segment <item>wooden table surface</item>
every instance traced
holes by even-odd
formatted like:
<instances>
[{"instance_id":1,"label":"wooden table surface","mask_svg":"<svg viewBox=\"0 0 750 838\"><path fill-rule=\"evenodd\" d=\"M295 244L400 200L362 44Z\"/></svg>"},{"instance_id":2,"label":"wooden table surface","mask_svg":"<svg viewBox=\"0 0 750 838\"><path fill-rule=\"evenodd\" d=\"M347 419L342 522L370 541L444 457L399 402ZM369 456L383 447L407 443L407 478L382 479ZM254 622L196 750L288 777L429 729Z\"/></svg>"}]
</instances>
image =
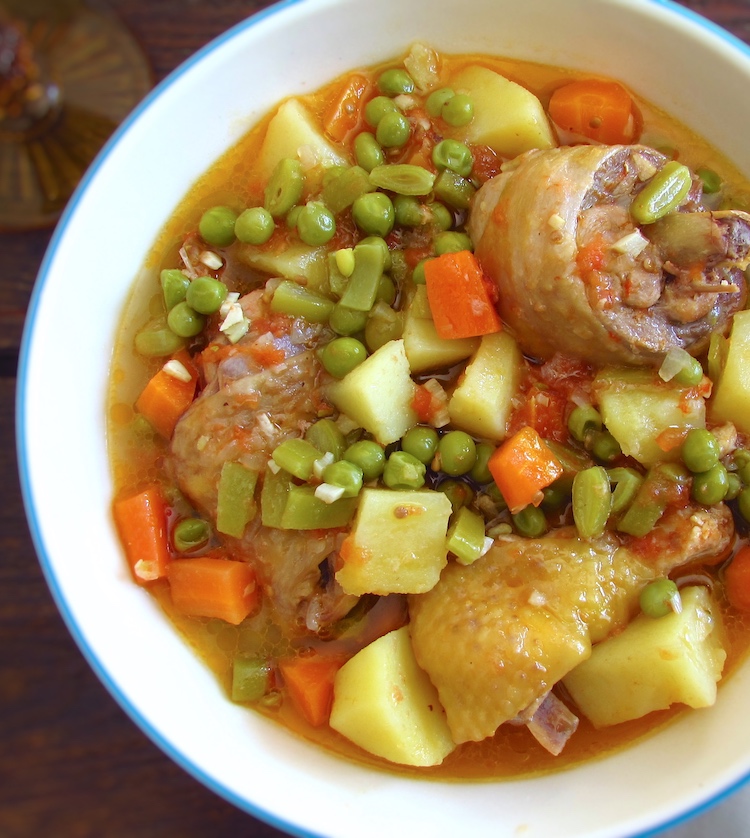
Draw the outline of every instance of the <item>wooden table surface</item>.
<instances>
[{"instance_id":1,"label":"wooden table surface","mask_svg":"<svg viewBox=\"0 0 750 838\"><path fill-rule=\"evenodd\" d=\"M200 785L154 746L117 706L89 668L63 625L40 571L25 522L17 478L14 443L14 400L16 364L25 308L50 235L50 230L0 234L0 473L3 479L0 494L0 834L4 838L131 836L212 836L255 836L270 838L282 833L240 811ZM110 0L109 4L130 29L144 51L157 82L204 44L242 19L271 4L259 0ZM679 0L685 6L709 18L750 44L750 0Z\"/></svg>"}]
</instances>

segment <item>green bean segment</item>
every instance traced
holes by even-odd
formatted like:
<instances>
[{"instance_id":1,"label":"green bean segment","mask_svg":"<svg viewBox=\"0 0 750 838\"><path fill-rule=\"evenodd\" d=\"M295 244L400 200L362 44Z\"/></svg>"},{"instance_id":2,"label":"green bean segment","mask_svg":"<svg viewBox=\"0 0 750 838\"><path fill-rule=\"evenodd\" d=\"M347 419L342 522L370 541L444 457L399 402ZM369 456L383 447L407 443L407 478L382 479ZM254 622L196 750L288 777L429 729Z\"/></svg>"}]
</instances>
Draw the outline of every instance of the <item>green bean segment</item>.
<instances>
[{"instance_id":1,"label":"green bean segment","mask_svg":"<svg viewBox=\"0 0 750 838\"><path fill-rule=\"evenodd\" d=\"M282 158L275 167L264 193L264 206L274 219L284 217L300 200L303 193L305 180L300 161L290 158Z\"/></svg>"},{"instance_id":2,"label":"green bean segment","mask_svg":"<svg viewBox=\"0 0 750 838\"><path fill-rule=\"evenodd\" d=\"M280 443L273 451L272 458L276 465L300 480L308 481L312 476L315 462L323 456L322 452L307 440L299 438L290 438Z\"/></svg>"},{"instance_id":3,"label":"green bean segment","mask_svg":"<svg viewBox=\"0 0 750 838\"><path fill-rule=\"evenodd\" d=\"M337 215L351 206L360 195L373 191L377 184L371 181L366 169L358 165L343 170L324 187L320 198L333 214Z\"/></svg>"},{"instance_id":4,"label":"green bean segment","mask_svg":"<svg viewBox=\"0 0 750 838\"><path fill-rule=\"evenodd\" d=\"M605 469L599 465L584 470L575 475L572 486L572 509L574 521L580 536L587 539L593 539L598 537L603 533L610 514L612 503L612 497L608 475Z\"/></svg>"},{"instance_id":5,"label":"green bean segment","mask_svg":"<svg viewBox=\"0 0 750 838\"><path fill-rule=\"evenodd\" d=\"M324 454L330 452L338 461L343 456L346 445L346 441L343 433L335 422L329 418L323 418L310 425L305 433L304 438L318 450Z\"/></svg>"},{"instance_id":6,"label":"green bean segment","mask_svg":"<svg viewBox=\"0 0 750 838\"><path fill-rule=\"evenodd\" d=\"M296 317L302 317L314 323L327 323L334 308L333 301L316 294L290 280L284 280L277 286L271 301L271 310L275 312L290 315Z\"/></svg>"},{"instance_id":7,"label":"green bean segment","mask_svg":"<svg viewBox=\"0 0 750 838\"><path fill-rule=\"evenodd\" d=\"M653 223L679 207L688 195L692 185L692 177L689 169L684 165L673 160L666 163L660 171L649 181L632 201L630 211L633 218L637 223L646 225Z\"/></svg>"},{"instance_id":8,"label":"green bean segment","mask_svg":"<svg viewBox=\"0 0 750 838\"><path fill-rule=\"evenodd\" d=\"M439 491L446 495L450 502L454 513L471 503L474 497L474 493L470 485L463 480L447 479L441 481L438 487Z\"/></svg>"},{"instance_id":9,"label":"green bean segment","mask_svg":"<svg viewBox=\"0 0 750 838\"><path fill-rule=\"evenodd\" d=\"M434 189L435 196L442 202L455 209L465 210L469 208L472 198L476 190L471 182L455 172L445 168L435 180Z\"/></svg>"},{"instance_id":10,"label":"green bean segment","mask_svg":"<svg viewBox=\"0 0 750 838\"><path fill-rule=\"evenodd\" d=\"M172 535L173 542L176 550L182 553L189 552L198 548L206 544L210 536L210 527L207 521L199 518L192 517L183 519L175 525Z\"/></svg>"},{"instance_id":11,"label":"green bean segment","mask_svg":"<svg viewBox=\"0 0 750 838\"><path fill-rule=\"evenodd\" d=\"M597 410L591 405L578 405L573 409L568 419L568 428L573 438L579 442L584 442L588 436L593 431L601 431L603 428L603 421L601 416Z\"/></svg>"},{"instance_id":12,"label":"green bean segment","mask_svg":"<svg viewBox=\"0 0 750 838\"><path fill-rule=\"evenodd\" d=\"M144 357L165 357L173 354L184 346L184 340L170 328L162 328L145 329L137 333L134 339L134 345L137 352Z\"/></svg>"},{"instance_id":13,"label":"green bean segment","mask_svg":"<svg viewBox=\"0 0 750 838\"><path fill-rule=\"evenodd\" d=\"M185 300L187 290L190 284L190 280L181 270L175 269L166 269L161 271L160 276L160 281L164 301L167 311L171 310L176 304Z\"/></svg>"},{"instance_id":14,"label":"green bean segment","mask_svg":"<svg viewBox=\"0 0 750 838\"><path fill-rule=\"evenodd\" d=\"M458 562L463 565L469 565L481 556L484 550L485 542L485 523L482 517L464 506L455 513L455 517L448 530L447 537L447 549L454 554Z\"/></svg>"},{"instance_id":15,"label":"green bean segment","mask_svg":"<svg viewBox=\"0 0 750 838\"><path fill-rule=\"evenodd\" d=\"M384 484L390 489L417 489L423 487L425 480L426 468L424 464L411 455L403 451L394 451L387 459L382 477Z\"/></svg>"},{"instance_id":16,"label":"green bean segment","mask_svg":"<svg viewBox=\"0 0 750 838\"><path fill-rule=\"evenodd\" d=\"M371 183L375 186L401 195L422 196L431 193L435 180L435 175L423 167L410 164L386 164L372 169L369 176Z\"/></svg>"},{"instance_id":17,"label":"green bean segment","mask_svg":"<svg viewBox=\"0 0 750 838\"><path fill-rule=\"evenodd\" d=\"M254 495L258 473L237 462L226 461L222 468L219 479L217 499L216 529L220 532L236 538L241 538L244 532L245 527L255 514L256 506Z\"/></svg>"},{"instance_id":18,"label":"green bean segment","mask_svg":"<svg viewBox=\"0 0 750 838\"><path fill-rule=\"evenodd\" d=\"M366 312L371 310L375 302L381 277L385 266L385 255L382 247L373 242L363 241L354 248L354 269L340 300L341 305L353 310Z\"/></svg>"},{"instance_id":19,"label":"green bean segment","mask_svg":"<svg viewBox=\"0 0 750 838\"><path fill-rule=\"evenodd\" d=\"M643 478L636 470L629 468L621 467L610 469L608 473L610 484L615 487L612 493L612 506L611 510L612 514L618 515L626 509L634 500L643 482Z\"/></svg>"},{"instance_id":20,"label":"green bean segment","mask_svg":"<svg viewBox=\"0 0 750 838\"><path fill-rule=\"evenodd\" d=\"M253 702L258 701L265 696L268 691L270 683L271 667L269 663L263 659L236 657L233 664L232 674L231 697L234 702Z\"/></svg>"}]
</instances>

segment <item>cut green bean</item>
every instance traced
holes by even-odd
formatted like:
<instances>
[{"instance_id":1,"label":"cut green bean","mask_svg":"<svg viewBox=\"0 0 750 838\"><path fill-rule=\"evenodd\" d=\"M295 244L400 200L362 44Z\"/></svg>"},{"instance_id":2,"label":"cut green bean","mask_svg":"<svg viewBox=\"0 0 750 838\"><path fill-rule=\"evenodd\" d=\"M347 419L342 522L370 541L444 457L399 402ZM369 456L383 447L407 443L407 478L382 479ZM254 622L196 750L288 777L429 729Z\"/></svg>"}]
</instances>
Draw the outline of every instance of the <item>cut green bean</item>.
<instances>
[{"instance_id":1,"label":"cut green bean","mask_svg":"<svg viewBox=\"0 0 750 838\"><path fill-rule=\"evenodd\" d=\"M324 454L328 452L332 453L337 461L343 456L347 444L344 435L337 424L331 418L323 418L313 423L305 432L304 438L319 451Z\"/></svg>"},{"instance_id":2,"label":"cut green bean","mask_svg":"<svg viewBox=\"0 0 750 838\"><path fill-rule=\"evenodd\" d=\"M630 212L636 223L645 225L653 223L679 207L688 195L692 185L692 178L690 170L684 165L673 160L666 163L662 168L643 188L635 197L631 203Z\"/></svg>"},{"instance_id":3,"label":"cut green bean","mask_svg":"<svg viewBox=\"0 0 750 838\"><path fill-rule=\"evenodd\" d=\"M208 542L210 535L210 527L207 521L200 518L193 517L180 520L175 526L172 533L172 538L175 548L178 552L185 553L196 549L204 545Z\"/></svg>"},{"instance_id":4,"label":"cut green bean","mask_svg":"<svg viewBox=\"0 0 750 838\"><path fill-rule=\"evenodd\" d=\"M295 317L302 317L313 323L327 323L334 308L333 301L309 291L297 283L290 280L283 280L275 290L271 302L271 310L275 312L289 315Z\"/></svg>"},{"instance_id":5,"label":"cut green bean","mask_svg":"<svg viewBox=\"0 0 750 838\"><path fill-rule=\"evenodd\" d=\"M256 702L265 696L269 689L270 683L271 667L268 661L258 658L250 658L236 657L233 662L232 673L231 698L233 702Z\"/></svg>"},{"instance_id":6,"label":"cut green bean","mask_svg":"<svg viewBox=\"0 0 750 838\"><path fill-rule=\"evenodd\" d=\"M354 248L354 269L344 292L341 297L340 304L350 309L366 312L371 310L376 299L380 281L385 265L385 255L382 247L373 242L362 242Z\"/></svg>"},{"instance_id":7,"label":"cut green bean","mask_svg":"<svg viewBox=\"0 0 750 838\"><path fill-rule=\"evenodd\" d=\"M422 487L425 481L426 469L425 465L413 456L403 451L394 451L387 459L382 477L384 484L390 489L417 489Z\"/></svg>"},{"instance_id":8,"label":"cut green bean","mask_svg":"<svg viewBox=\"0 0 750 838\"><path fill-rule=\"evenodd\" d=\"M227 461L223 465L219 479L217 499L216 529L220 532L240 539L248 522L254 517L256 510L254 494L258 476L257 472L246 467L240 463Z\"/></svg>"},{"instance_id":9,"label":"cut green bean","mask_svg":"<svg viewBox=\"0 0 750 838\"><path fill-rule=\"evenodd\" d=\"M427 195L432 191L435 180L435 175L423 167L410 164L387 164L373 168L369 175L370 182L375 186L395 193L400 195L419 196Z\"/></svg>"},{"instance_id":10,"label":"cut green bean","mask_svg":"<svg viewBox=\"0 0 750 838\"><path fill-rule=\"evenodd\" d=\"M190 280L181 270L175 269L163 269L160 274L160 283L162 288L163 298L167 311L171 310L176 304L185 300L187 291L190 284Z\"/></svg>"},{"instance_id":11,"label":"cut green bean","mask_svg":"<svg viewBox=\"0 0 750 838\"><path fill-rule=\"evenodd\" d=\"M358 165L343 170L325 186L321 194L321 199L335 216L350 207L359 196L372 191L378 185L371 181L365 168Z\"/></svg>"},{"instance_id":12,"label":"cut green bean","mask_svg":"<svg viewBox=\"0 0 750 838\"><path fill-rule=\"evenodd\" d=\"M314 530L344 527L349 523L357 507L358 499L343 497L331 503L327 503L316 496L314 487L293 485L289 490L281 520L281 529Z\"/></svg>"},{"instance_id":13,"label":"cut green bean","mask_svg":"<svg viewBox=\"0 0 750 838\"><path fill-rule=\"evenodd\" d=\"M578 405L573 409L568 419L568 428L573 438L579 442L583 443L592 431L601 431L603 428L603 421L601 416L597 410L591 405Z\"/></svg>"},{"instance_id":14,"label":"cut green bean","mask_svg":"<svg viewBox=\"0 0 750 838\"><path fill-rule=\"evenodd\" d=\"M459 509L447 532L447 546L449 551L455 555L458 562L463 565L470 565L483 554L485 547L485 523L482 517L468 508L464 507Z\"/></svg>"},{"instance_id":15,"label":"cut green bean","mask_svg":"<svg viewBox=\"0 0 750 838\"><path fill-rule=\"evenodd\" d=\"M584 470L575 475L572 486L572 509L574 521L579 534L582 538L589 539L598 538L603 533L610 514L612 503L612 496L608 474L602 466L595 466Z\"/></svg>"},{"instance_id":16,"label":"cut green bean","mask_svg":"<svg viewBox=\"0 0 750 838\"><path fill-rule=\"evenodd\" d=\"M473 500L474 496L474 492L471 486L463 480L449 479L442 480L438 486L438 491L442 492L449 500L451 504L453 513L464 507L469 505Z\"/></svg>"},{"instance_id":17,"label":"cut green bean","mask_svg":"<svg viewBox=\"0 0 750 838\"><path fill-rule=\"evenodd\" d=\"M134 339L134 345L137 352L145 357L165 357L175 353L185 345L184 339L179 336L169 327L145 329L137 333Z\"/></svg>"},{"instance_id":18,"label":"cut green bean","mask_svg":"<svg viewBox=\"0 0 750 838\"><path fill-rule=\"evenodd\" d=\"M300 161L289 158L283 158L277 164L272 174L264 193L264 206L274 219L284 217L300 200L303 194L305 179Z\"/></svg>"},{"instance_id":19,"label":"cut green bean","mask_svg":"<svg viewBox=\"0 0 750 838\"><path fill-rule=\"evenodd\" d=\"M618 515L624 511L634 500L643 482L643 477L638 472L630 468L620 467L611 469L608 471L610 483L615 487L612 493L612 514Z\"/></svg>"},{"instance_id":20,"label":"cut green bean","mask_svg":"<svg viewBox=\"0 0 750 838\"><path fill-rule=\"evenodd\" d=\"M434 194L441 201L451 207L464 210L468 208L476 190L471 182L449 169L445 169L436 178L434 186Z\"/></svg>"},{"instance_id":21,"label":"cut green bean","mask_svg":"<svg viewBox=\"0 0 750 838\"><path fill-rule=\"evenodd\" d=\"M300 480L307 481L312 477L315 462L322 457L322 452L308 441L300 438L290 438L280 443L273 451L272 458L276 465Z\"/></svg>"}]
</instances>

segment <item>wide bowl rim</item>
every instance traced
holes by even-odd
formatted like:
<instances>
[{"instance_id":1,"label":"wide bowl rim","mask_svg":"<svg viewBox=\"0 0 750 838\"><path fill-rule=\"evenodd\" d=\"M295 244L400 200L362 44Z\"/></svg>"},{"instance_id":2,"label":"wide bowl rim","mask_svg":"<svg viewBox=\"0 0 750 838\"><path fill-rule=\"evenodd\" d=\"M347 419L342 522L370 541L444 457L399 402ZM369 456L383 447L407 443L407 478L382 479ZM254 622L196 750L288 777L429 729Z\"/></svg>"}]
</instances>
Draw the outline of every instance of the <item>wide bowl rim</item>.
<instances>
[{"instance_id":1,"label":"wide bowl rim","mask_svg":"<svg viewBox=\"0 0 750 838\"><path fill-rule=\"evenodd\" d=\"M150 723L120 684L113 678L105 662L97 656L59 584L51 552L42 535L29 464L28 411L29 366L40 303L50 278L56 254L76 214L79 204L104 163L117 148L122 139L155 103L192 68L236 38L265 20L294 8L312 6L315 0L281 0L233 26L190 56L153 88L116 129L86 173L64 211L52 235L37 276L30 299L19 352L16 393L16 449L22 498L34 547L47 584L65 625L90 666L109 693L131 719L160 750L202 784L241 810L277 828L298 836L313 836L317 834L300 828L295 824L264 809L262 805L238 795L206 772ZM635 0L642 7L659 6L710 36L723 42L746 58L750 58L750 46L699 14L670 0ZM709 799L637 834L641 836L654 835L668 828L676 826L716 806L750 781L750 763L745 772L718 790Z\"/></svg>"}]
</instances>

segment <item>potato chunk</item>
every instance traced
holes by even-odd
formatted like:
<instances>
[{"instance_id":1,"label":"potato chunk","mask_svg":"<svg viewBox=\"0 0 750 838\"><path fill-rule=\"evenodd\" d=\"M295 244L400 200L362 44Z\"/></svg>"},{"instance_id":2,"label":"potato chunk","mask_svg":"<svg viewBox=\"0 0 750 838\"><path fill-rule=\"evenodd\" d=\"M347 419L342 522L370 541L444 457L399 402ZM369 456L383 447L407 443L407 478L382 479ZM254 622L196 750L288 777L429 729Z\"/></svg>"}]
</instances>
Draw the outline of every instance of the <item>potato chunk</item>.
<instances>
[{"instance_id":1,"label":"potato chunk","mask_svg":"<svg viewBox=\"0 0 750 838\"><path fill-rule=\"evenodd\" d=\"M407 625L383 636L360 651L338 671L334 685L334 697L330 720L331 727L366 751L398 764L428 766L440 764L455 746L452 740L436 690L425 673L417 666L412 650Z\"/></svg>"},{"instance_id":2,"label":"potato chunk","mask_svg":"<svg viewBox=\"0 0 750 838\"><path fill-rule=\"evenodd\" d=\"M523 372L523 357L514 339L508 332L500 332L482 337L479 347L466 369L449 402L449 412L451 420L455 426L477 436L499 441L505 438L507 422L512 408L512 401L519 388Z\"/></svg>"},{"instance_id":3,"label":"potato chunk","mask_svg":"<svg viewBox=\"0 0 750 838\"><path fill-rule=\"evenodd\" d=\"M581 711L598 728L641 717L652 711L664 709L675 703L683 703L694 708L710 706L716 700L717 685L726 657L721 638L721 627L719 614L707 588L694 586L682 590L683 611L657 619L640 614L624 630L594 647L591 657L578 666L562 680Z\"/></svg>"},{"instance_id":4,"label":"potato chunk","mask_svg":"<svg viewBox=\"0 0 750 838\"><path fill-rule=\"evenodd\" d=\"M611 367L603 370L594 380L594 391L598 398L600 410L606 427L618 442L626 455L631 456L644 465L650 465L663 460L675 460L679 458L679 445L667 452L658 443L659 435L668 430L699 428L705 427L705 400L690 389L671 382L663 382L656 373L649 371Z\"/></svg>"},{"instance_id":5,"label":"potato chunk","mask_svg":"<svg viewBox=\"0 0 750 838\"><path fill-rule=\"evenodd\" d=\"M289 99L281 105L269 124L265 138L259 154L258 170L269 178L278 162L284 158L300 159L300 153L325 166L344 165L348 162L323 135L316 125L312 116L298 99Z\"/></svg>"},{"instance_id":6,"label":"potato chunk","mask_svg":"<svg viewBox=\"0 0 750 838\"><path fill-rule=\"evenodd\" d=\"M394 340L383 345L342 379L327 387L327 395L338 409L371 433L384 446L401 438L406 431L417 422L417 416L411 404L417 389L411 378L409 365L404 348L403 340Z\"/></svg>"},{"instance_id":7,"label":"potato chunk","mask_svg":"<svg viewBox=\"0 0 750 838\"><path fill-rule=\"evenodd\" d=\"M446 494L432 490L406 491L373 488L363 490L352 530L341 548L342 566L336 574L336 579L347 594L421 593L429 590L436 584L447 561L446 533L452 508Z\"/></svg>"},{"instance_id":8,"label":"potato chunk","mask_svg":"<svg viewBox=\"0 0 750 838\"><path fill-rule=\"evenodd\" d=\"M456 131L455 136L466 142L489 145L501 156L511 158L531 149L553 148L556 144L548 119L539 99L527 89L495 72L480 66L469 66L452 78L450 84L454 90L468 93L474 105L474 117L466 127Z\"/></svg>"},{"instance_id":9,"label":"potato chunk","mask_svg":"<svg viewBox=\"0 0 750 838\"><path fill-rule=\"evenodd\" d=\"M429 309L424 286L418 286L417 291L406 313L403 334L404 347L412 373L416 373L443 368L466 359L473 354L479 345L479 338L445 339L438 335Z\"/></svg>"},{"instance_id":10,"label":"potato chunk","mask_svg":"<svg viewBox=\"0 0 750 838\"><path fill-rule=\"evenodd\" d=\"M750 434L750 311L742 311L734 315L732 329L729 340L724 345L725 353L724 364L715 387L710 406L712 418L718 421L731 421L739 430Z\"/></svg>"}]
</instances>

